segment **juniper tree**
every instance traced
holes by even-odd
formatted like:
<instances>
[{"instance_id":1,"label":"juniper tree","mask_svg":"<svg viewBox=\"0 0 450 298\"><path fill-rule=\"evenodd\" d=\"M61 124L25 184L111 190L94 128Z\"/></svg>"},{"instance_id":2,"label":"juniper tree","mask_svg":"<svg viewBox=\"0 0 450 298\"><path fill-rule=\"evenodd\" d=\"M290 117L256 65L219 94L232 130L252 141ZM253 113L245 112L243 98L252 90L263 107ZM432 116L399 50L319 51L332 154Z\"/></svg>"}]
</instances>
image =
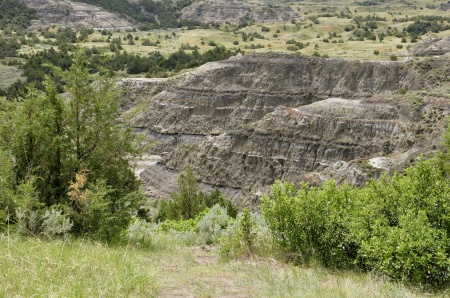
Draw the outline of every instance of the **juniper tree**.
<instances>
[{"instance_id":1,"label":"juniper tree","mask_svg":"<svg viewBox=\"0 0 450 298\"><path fill-rule=\"evenodd\" d=\"M120 95L112 78L90 75L85 57L81 53L77 53L74 62L68 71L60 72L69 95L65 97L60 96L55 85L50 79L46 79L44 92L31 87L25 97L12 102L2 101L1 110L0 148L5 152L10 152L10 159L13 163L10 189L14 189L34 176L34 186L39 196L39 200L46 209L56 205L71 211L71 200L68 195L69 185L74 183L77 174L83 173L87 178L86 188L95 189L100 185L106 206L105 218L102 228L110 228L99 237L108 239L120 228L126 226L133 211L137 209L141 196L137 194L139 184L129 165L129 158L139 154L137 140L132 131L119 121ZM87 230L75 223L73 232L80 233Z\"/></svg>"}]
</instances>

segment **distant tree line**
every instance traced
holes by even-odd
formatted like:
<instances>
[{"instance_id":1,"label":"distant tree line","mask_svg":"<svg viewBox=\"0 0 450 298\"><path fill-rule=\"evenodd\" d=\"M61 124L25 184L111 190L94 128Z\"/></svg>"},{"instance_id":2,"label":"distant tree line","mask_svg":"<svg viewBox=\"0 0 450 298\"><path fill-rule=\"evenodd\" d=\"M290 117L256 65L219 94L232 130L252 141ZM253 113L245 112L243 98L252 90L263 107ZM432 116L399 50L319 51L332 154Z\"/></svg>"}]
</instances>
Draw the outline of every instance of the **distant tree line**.
<instances>
[{"instance_id":1,"label":"distant tree line","mask_svg":"<svg viewBox=\"0 0 450 298\"><path fill-rule=\"evenodd\" d=\"M405 31L411 36L416 38L430 31L436 33L450 29L450 17L422 15L423 16L416 16L409 18L410 17L403 18L399 20L395 20L393 21L404 22L415 21L406 27Z\"/></svg>"},{"instance_id":2,"label":"distant tree line","mask_svg":"<svg viewBox=\"0 0 450 298\"><path fill-rule=\"evenodd\" d=\"M17 54L17 50L21 47L19 43L14 39L12 39L0 38L0 59L7 57L15 57Z\"/></svg>"},{"instance_id":3,"label":"distant tree line","mask_svg":"<svg viewBox=\"0 0 450 298\"><path fill-rule=\"evenodd\" d=\"M90 73L105 72L112 74L116 71L122 71L126 70L128 74L136 74L143 73L150 77L167 77L170 72L177 72L184 69L197 67L208 62L227 59L239 53L241 49L235 50L231 50L227 49L223 46L217 46L202 54L196 49L190 53L181 49L166 58L156 51L146 56L142 56L116 50L113 56L103 54L104 51L97 48L86 49L86 54L90 60ZM21 55L21 57L27 59L26 63L20 66L23 70L23 75L27 77L27 81L22 83L17 82L5 90L0 90L0 96L5 96L11 99L22 93L26 92L27 86L32 85L40 90L44 90L43 82L45 77L48 76L55 82L58 90L62 91L63 87L56 74L54 76L54 67L64 70L69 69L72 64L73 55L65 48L57 52L53 47L48 50L42 51L30 56L26 55ZM75 46L66 43L62 43L71 47L71 51L75 50Z\"/></svg>"}]
</instances>

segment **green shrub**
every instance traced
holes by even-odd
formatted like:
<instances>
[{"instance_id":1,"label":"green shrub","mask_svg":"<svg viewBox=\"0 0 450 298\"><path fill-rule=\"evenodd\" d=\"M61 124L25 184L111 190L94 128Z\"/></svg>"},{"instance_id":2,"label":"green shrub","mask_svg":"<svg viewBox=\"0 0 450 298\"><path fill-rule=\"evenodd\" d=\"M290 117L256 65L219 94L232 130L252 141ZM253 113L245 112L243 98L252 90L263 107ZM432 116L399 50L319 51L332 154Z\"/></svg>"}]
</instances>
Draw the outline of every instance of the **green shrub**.
<instances>
[{"instance_id":1,"label":"green shrub","mask_svg":"<svg viewBox=\"0 0 450 298\"><path fill-rule=\"evenodd\" d=\"M235 219L237 213L237 209L231 201L225 199L219 189L215 188L208 194L202 192L191 167L189 165L185 173L181 173L178 182L178 191L172 194L172 201L162 201L159 206L159 211L154 221L160 222L167 220L178 220L182 219L186 220L195 218L201 213L217 204L226 209L228 215Z\"/></svg>"},{"instance_id":2,"label":"green shrub","mask_svg":"<svg viewBox=\"0 0 450 298\"><path fill-rule=\"evenodd\" d=\"M273 185L271 197L265 196L262 201L262 211L267 222L280 244L291 252L297 253L302 260L307 262L312 258L330 267L349 267L356 253L355 246L347 242L348 229L346 225L353 203L352 199L354 190L348 184L339 189L334 181L330 181L320 188L311 188L304 183L298 191L292 184L278 182Z\"/></svg>"},{"instance_id":3,"label":"green shrub","mask_svg":"<svg viewBox=\"0 0 450 298\"><path fill-rule=\"evenodd\" d=\"M379 271L395 280L407 282L423 287L444 287L450 282L450 205L448 201L450 194L450 179L443 175L443 168L440 163L420 160L416 165L407 169L404 174L395 174L390 178L384 176L377 180L370 180L363 189L359 189L345 185L338 187L332 180L319 187L310 187L304 183L298 190L290 183L276 182L272 187L272 195L263 197L261 208L265 219L275 239L283 248L303 261L314 260L333 268L357 266L362 269Z\"/></svg>"},{"instance_id":4,"label":"green shrub","mask_svg":"<svg viewBox=\"0 0 450 298\"><path fill-rule=\"evenodd\" d=\"M428 219L424 210L417 212L407 211L406 215L400 216L398 226L389 227L385 225L380 221L373 222L373 232L371 237L361 243L361 248L359 252L360 258L363 259L365 266L383 273L394 279L413 283L420 286L430 285L434 287L438 287L447 284L450 278L449 241L447 234L444 230L433 228Z\"/></svg>"},{"instance_id":5,"label":"green shrub","mask_svg":"<svg viewBox=\"0 0 450 298\"><path fill-rule=\"evenodd\" d=\"M266 222L260 213L251 213L248 209L244 209L243 212L240 212L235 220L230 222L230 224L224 232L222 237L220 240L220 250L221 256L226 258L231 257L247 256L253 254L264 255L275 254L273 239Z\"/></svg>"},{"instance_id":6,"label":"green shrub","mask_svg":"<svg viewBox=\"0 0 450 298\"><path fill-rule=\"evenodd\" d=\"M130 224L126 232L126 237L129 243L137 245L146 247L151 245L154 232L152 228L151 224L142 219L135 218Z\"/></svg>"},{"instance_id":7,"label":"green shrub","mask_svg":"<svg viewBox=\"0 0 450 298\"><path fill-rule=\"evenodd\" d=\"M64 71L54 71L53 75L64 82L65 90L71 94L71 100L67 101L59 95L58 85L48 77L43 83L43 91L31 87L20 100L1 102L0 123L0 139L1 163L0 175L1 187L8 196L0 195L0 206L4 214L6 206L9 224L18 223L18 230L26 234L39 235L42 231L44 222L48 233L59 230L52 225L61 220L53 210L60 210L74 222L70 232L77 236L86 236L108 241L116 239L128 225L129 221L138 210L143 197L139 195L139 184L129 164L129 159L139 155L139 139L129 128L117 121L120 115L120 95L113 80L103 76L92 76L87 66L88 62L85 54L79 52L74 55L73 61L68 60L71 69ZM77 183L75 175L87 173L84 178L89 180L89 184L77 187L78 194L68 195L70 185ZM72 29L64 31L72 37ZM8 171L11 177L2 177ZM10 167L11 163L6 160L14 161L14 166ZM5 151L10 156L3 156ZM17 212L11 212L15 207Z\"/></svg>"},{"instance_id":8,"label":"green shrub","mask_svg":"<svg viewBox=\"0 0 450 298\"><path fill-rule=\"evenodd\" d=\"M406 94L408 90L407 88L403 88L399 89L398 93L404 95L402 94Z\"/></svg>"},{"instance_id":9,"label":"green shrub","mask_svg":"<svg viewBox=\"0 0 450 298\"><path fill-rule=\"evenodd\" d=\"M181 245L193 245L197 243L198 234L196 230L196 226L200 217L195 219L175 221L170 220L162 223L151 223L139 218L134 219L129 226L126 232L126 238L129 244L147 248L168 248L167 246L173 247L174 242L178 243Z\"/></svg>"},{"instance_id":10,"label":"green shrub","mask_svg":"<svg viewBox=\"0 0 450 298\"><path fill-rule=\"evenodd\" d=\"M174 203L170 205L173 208L169 210L169 219L190 219L194 218L202 211L206 209L206 206L202 197L202 193L199 185L191 167L189 165L185 173L180 174L178 181L178 192L171 195Z\"/></svg>"},{"instance_id":11,"label":"green shrub","mask_svg":"<svg viewBox=\"0 0 450 298\"><path fill-rule=\"evenodd\" d=\"M41 234L51 238L55 236L65 236L71 229L73 225L72 221L59 210L52 209L50 210L45 210L42 220L41 229Z\"/></svg>"},{"instance_id":12,"label":"green shrub","mask_svg":"<svg viewBox=\"0 0 450 298\"><path fill-rule=\"evenodd\" d=\"M227 214L227 212L224 208L217 204L212 207L203 217L201 217L197 224L197 228L199 233L199 240L200 244L209 244L216 243L222 236L226 228L229 226L231 219Z\"/></svg>"},{"instance_id":13,"label":"green shrub","mask_svg":"<svg viewBox=\"0 0 450 298\"><path fill-rule=\"evenodd\" d=\"M247 208L242 212L242 216L239 219L239 230L241 238L242 238L243 246L250 254L254 252L255 248L256 233L253 228L253 223L251 219L251 215L249 210Z\"/></svg>"},{"instance_id":14,"label":"green shrub","mask_svg":"<svg viewBox=\"0 0 450 298\"><path fill-rule=\"evenodd\" d=\"M355 30L355 26L351 25L346 25L344 29L347 33L348 32Z\"/></svg>"},{"instance_id":15,"label":"green shrub","mask_svg":"<svg viewBox=\"0 0 450 298\"><path fill-rule=\"evenodd\" d=\"M217 204L224 208L227 212L228 216L233 217L231 218L236 218L238 211L235 205L229 200L225 199L223 195L218 188L214 188L209 194L203 194L203 197L206 207L210 208Z\"/></svg>"}]
</instances>

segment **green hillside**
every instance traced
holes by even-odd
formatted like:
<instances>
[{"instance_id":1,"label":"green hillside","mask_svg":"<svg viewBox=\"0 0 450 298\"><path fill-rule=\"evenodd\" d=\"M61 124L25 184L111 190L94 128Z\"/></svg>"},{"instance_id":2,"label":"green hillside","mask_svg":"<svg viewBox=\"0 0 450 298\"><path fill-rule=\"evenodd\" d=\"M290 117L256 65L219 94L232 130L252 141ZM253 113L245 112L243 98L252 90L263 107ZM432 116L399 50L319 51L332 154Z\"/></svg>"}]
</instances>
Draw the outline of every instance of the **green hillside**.
<instances>
[{"instance_id":1,"label":"green hillside","mask_svg":"<svg viewBox=\"0 0 450 298\"><path fill-rule=\"evenodd\" d=\"M36 12L32 9L28 8L25 4L17 0L2 0L0 3L0 12L1 10L0 19L0 30L4 30L7 29L15 31L19 29L24 29L30 26L31 20L36 18Z\"/></svg>"}]
</instances>

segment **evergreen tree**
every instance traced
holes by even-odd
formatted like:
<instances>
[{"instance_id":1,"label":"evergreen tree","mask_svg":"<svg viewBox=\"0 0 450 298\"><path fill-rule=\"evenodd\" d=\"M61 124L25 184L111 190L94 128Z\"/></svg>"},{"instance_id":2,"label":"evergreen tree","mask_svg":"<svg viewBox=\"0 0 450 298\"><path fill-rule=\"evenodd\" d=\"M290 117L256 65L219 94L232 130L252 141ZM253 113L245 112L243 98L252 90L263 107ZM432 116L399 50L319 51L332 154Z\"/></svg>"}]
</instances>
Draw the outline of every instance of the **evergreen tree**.
<instances>
[{"instance_id":1,"label":"evergreen tree","mask_svg":"<svg viewBox=\"0 0 450 298\"><path fill-rule=\"evenodd\" d=\"M119 121L120 96L114 82L109 78L90 75L83 55L78 53L70 69L61 73L70 96L66 99L60 96L54 83L49 78L45 82L45 92L31 88L25 97L12 103L3 101L2 126L0 130L0 149L12 153L11 160L15 162L12 168L12 189L34 177L33 181L40 203L46 208L57 206L65 208L74 221L74 234L95 234L97 238L110 239L122 228L126 226L133 212L137 211L141 198L138 192L138 182L128 163L128 159L138 154L138 143L134 134ZM82 216L91 214L85 209L76 207L74 196L68 195L70 185L74 186L81 174L84 178L83 189L91 199L97 198L97 211L101 210L100 219L95 220L95 226L87 228L84 223L93 223ZM90 200L89 206L96 206Z\"/></svg>"},{"instance_id":2,"label":"evergreen tree","mask_svg":"<svg viewBox=\"0 0 450 298\"><path fill-rule=\"evenodd\" d=\"M180 174L178 181L178 192L172 195L175 206L171 208L172 212L178 212L178 214L169 214L169 218L178 219L182 218L187 219L195 218L198 214L206 208L201 190L191 167L189 165L185 174Z\"/></svg>"}]
</instances>

